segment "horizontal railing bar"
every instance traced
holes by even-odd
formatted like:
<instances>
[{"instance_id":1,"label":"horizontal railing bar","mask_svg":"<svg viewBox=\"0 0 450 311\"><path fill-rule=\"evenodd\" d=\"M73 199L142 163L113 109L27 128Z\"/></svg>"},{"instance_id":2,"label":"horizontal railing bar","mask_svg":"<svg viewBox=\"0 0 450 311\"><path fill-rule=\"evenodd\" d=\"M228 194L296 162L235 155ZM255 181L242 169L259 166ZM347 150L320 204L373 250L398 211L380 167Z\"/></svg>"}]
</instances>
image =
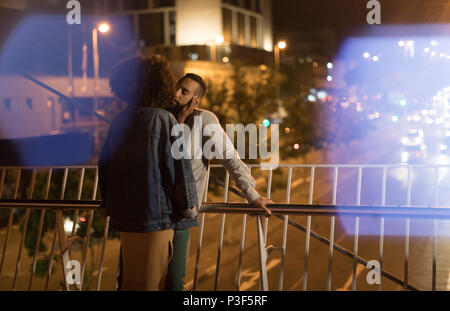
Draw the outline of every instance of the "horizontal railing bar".
<instances>
[{"instance_id":1,"label":"horizontal railing bar","mask_svg":"<svg viewBox=\"0 0 450 311\"><path fill-rule=\"evenodd\" d=\"M95 169L99 166L95 165L77 165L75 166L1 166L0 169L20 169L24 170L31 169L77 169L83 169L81 168L90 169Z\"/></svg>"},{"instance_id":2,"label":"horizontal railing bar","mask_svg":"<svg viewBox=\"0 0 450 311\"><path fill-rule=\"evenodd\" d=\"M103 201L85 200L81 200L77 201L73 200L22 200L4 199L0 199L0 208L21 208L44 209L81 209L83 210L98 209Z\"/></svg>"},{"instance_id":3,"label":"horizontal railing bar","mask_svg":"<svg viewBox=\"0 0 450 311\"><path fill-rule=\"evenodd\" d=\"M279 164L275 167L280 168L309 168L313 167L320 168L332 168L336 167L341 168L360 168L358 167L367 168L405 168L405 169L410 167L415 168L434 168L441 167L450 168L450 164L411 164L407 165L403 164ZM263 167L259 164L246 164L248 167L257 168ZM222 167L221 164L209 164L213 168L218 168ZM265 168L270 167L272 165L268 164L263 166Z\"/></svg>"},{"instance_id":4,"label":"horizontal railing bar","mask_svg":"<svg viewBox=\"0 0 450 311\"><path fill-rule=\"evenodd\" d=\"M291 215L311 215L334 216L364 216L369 217L373 216L384 217L410 217L415 218L450 219L450 208L445 208L437 207L433 208L429 207L414 207L366 206L320 205L298 204L271 204L266 206L271 210L272 214ZM246 203L204 203L199 211L202 213L225 213L246 214L265 215L264 209L257 209Z\"/></svg>"},{"instance_id":5,"label":"horizontal railing bar","mask_svg":"<svg viewBox=\"0 0 450 311\"><path fill-rule=\"evenodd\" d=\"M306 215L339 216L394 217L428 218L435 219L450 219L450 208L434 207L394 207L366 206L320 205L298 204L270 204L268 207L274 215ZM103 201L87 200L24 200L0 199L0 208L33 208L40 209L44 208L49 209L82 209L87 210L94 209L98 209ZM245 203L203 203L199 213L219 213L265 215L264 210L253 208L251 204Z\"/></svg>"},{"instance_id":6,"label":"horizontal railing bar","mask_svg":"<svg viewBox=\"0 0 450 311\"><path fill-rule=\"evenodd\" d=\"M360 168L358 167L367 168L406 168L410 167L415 168L450 168L450 164L412 164L408 165L402 164L280 164L275 167L280 168L309 168L313 167L320 168ZM93 169L97 168L97 165L75 165L73 166L1 166L0 169L46 169L50 168L57 169L81 169L79 168ZM246 164L248 167L257 168L263 167L259 164ZM222 164L210 164L210 168L222 168ZM264 165L265 168L270 167L270 165Z\"/></svg>"}]
</instances>

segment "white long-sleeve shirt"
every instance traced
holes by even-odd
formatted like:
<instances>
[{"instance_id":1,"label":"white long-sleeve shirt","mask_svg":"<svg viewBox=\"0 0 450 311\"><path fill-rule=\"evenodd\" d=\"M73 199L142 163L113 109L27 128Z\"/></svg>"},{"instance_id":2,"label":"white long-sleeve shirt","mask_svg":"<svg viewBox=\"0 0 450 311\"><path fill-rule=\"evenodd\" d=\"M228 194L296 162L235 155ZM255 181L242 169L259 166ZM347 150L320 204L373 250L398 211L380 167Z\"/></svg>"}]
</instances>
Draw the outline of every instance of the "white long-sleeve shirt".
<instances>
[{"instance_id":1,"label":"white long-sleeve shirt","mask_svg":"<svg viewBox=\"0 0 450 311\"><path fill-rule=\"evenodd\" d=\"M200 109L196 109L186 121L186 125L188 125L191 131L191 146L193 156L191 160L192 168L196 184L198 198L200 205L203 199L207 181L206 176L209 164L208 155L198 153L204 150L205 144L207 148L213 142L217 146L225 144L226 148L217 152L223 153L223 157L218 157L223 167L229 172L230 176L235 182L237 186L244 194L247 201L251 203L262 196L255 190L256 182L252 176L248 167L241 159L225 132L221 126L218 119L215 114L209 111ZM196 143L201 150L195 148Z\"/></svg>"}]
</instances>

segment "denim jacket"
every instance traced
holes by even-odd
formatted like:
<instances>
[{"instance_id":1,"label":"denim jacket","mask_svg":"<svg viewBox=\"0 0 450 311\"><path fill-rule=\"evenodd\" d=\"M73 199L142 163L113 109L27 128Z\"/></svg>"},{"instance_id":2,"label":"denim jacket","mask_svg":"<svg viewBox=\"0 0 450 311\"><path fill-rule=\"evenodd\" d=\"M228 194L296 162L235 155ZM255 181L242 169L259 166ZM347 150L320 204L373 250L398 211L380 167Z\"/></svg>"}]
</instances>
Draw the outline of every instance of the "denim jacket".
<instances>
[{"instance_id":1,"label":"denim jacket","mask_svg":"<svg viewBox=\"0 0 450 311\"><path fill-rule=\"evenodd\" d=\"M171 152L172 143L179 137L171 137L171 129L177 122L173 115L165 110L157 108L141 107L136 109L128 109L117 116L111 124L99 161L99 185L106 214L110 216L112 225L115 230L125 232L152 232L162 230L172 229L178 221L192 217L192 209L198 210L198 204L195 181L192 172L191 164L189 159L174 159Z\"/></svg>"}]
</instances>

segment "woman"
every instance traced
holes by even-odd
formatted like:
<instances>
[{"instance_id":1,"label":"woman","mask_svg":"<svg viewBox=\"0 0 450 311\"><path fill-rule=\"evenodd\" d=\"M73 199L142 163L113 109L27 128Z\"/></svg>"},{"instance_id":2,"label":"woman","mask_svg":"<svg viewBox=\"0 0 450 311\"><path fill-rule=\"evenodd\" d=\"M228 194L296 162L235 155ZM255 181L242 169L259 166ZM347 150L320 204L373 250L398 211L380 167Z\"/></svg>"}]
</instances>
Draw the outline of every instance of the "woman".
<instances>
[{"instance_id":1,"label":"woman","mask_svg":"<svg viewBox=\"0 0 450 311\"><path fill-rule=\"evenodd\" d=\"M99 161L99 179L102 198L107 213L110 217L113 228L121 233L122 249L121 290L162 290L172 249L174 223L181 219L193 217L192 209L198 204L194 179L189 159L174 159L171 152L171 145L178 137L171 137L171 129L178 124L176 119L163 108L173 101L176 90L176 83L166 60L162 57L153 56L149 58L134 57L121 62L112 69L110 83L112 92L128 104L128 108L114 119L109 130Z\"/></svg>"}]
</instances>

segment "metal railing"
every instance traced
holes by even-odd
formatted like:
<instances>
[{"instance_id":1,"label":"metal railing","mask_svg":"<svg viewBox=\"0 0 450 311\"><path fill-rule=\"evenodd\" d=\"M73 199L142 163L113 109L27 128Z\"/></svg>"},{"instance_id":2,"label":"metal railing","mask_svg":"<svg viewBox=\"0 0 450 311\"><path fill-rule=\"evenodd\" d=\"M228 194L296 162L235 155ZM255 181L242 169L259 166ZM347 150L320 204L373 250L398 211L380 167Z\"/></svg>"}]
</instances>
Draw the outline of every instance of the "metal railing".
<instances>
[{"instance_id":1,"label":"metal railing","mask_svg":"<svg viewBox=\"0 0 450 311\"><path fill-rule=\"evenodd\" d=\"M328 269L326 289L332 290L332 267L335 250L353 260L352 279L352 290L356 290L356 264L367 265L368 260L359 255L359 229L360 217L380 217L379 251L378 259L381 266L381 275L408 290L418 290L409 283L410 218L434 219L432 274L432 290L436 290L438 221L450 218L450 209L439 207L439 198L440 172L448 170L450 166L440 165L431 166L367 165L292 165L280 165L279 169L287 169L286 191L285 204L275 204L270 207L275 218L280 218L283 222L281 247L267 246L269 218L262 218L262 212L252 208L247 204L242 203L232 204L228 202L230 192L242 197L239 191L231 186L228 173L226 173L224 183L211 175L211 169L221 168L221 165L211 165L208 170L208 185L212 182L224 186L223 203L212 203L208 201L213 194L206 190L201 210L192 289L197 290L201 278L200 261L207 214L217 214L221 216L214 279L214 290L218 290L219 278L222 261L226 215L243 214L236 280L236 289L241 290L242 269L245 252L246 223L249 214L257 216L257 244L259 260L260 290L269 290L269 282L267 268L267 259L273 251L280 251L280 272L278 280L278 290L284 290L285 270L288 226L305 233L305 244L302 289L308 290L308 271L311 237L328 247ZM10 208L7 225L4 234L0 267L0 285L5 267L9 240L14 222L21 224L19 247L10 289L16 289L30 214L33 209L40 210L39 221L27 289L32 289L46 213L54 213L54 227L45 287L47 291L52 276L53 258L56 252L56 241L58 237L62 269L62 285L65 290L82 290L86 272L86 262L94 214L100 203L97 199L98 171L96 166L73 167L33 168L28 167L16 168L12 167L0 168L0 210ZM384 234L384 221L385 217L398 217L405 218L405 254L403 280L383 268ZM434 178L433 195L433 203L427 207L412 207L412 196L413 172L417 169L432 170ZM386 206L388 171L392 169L406 170L406 204L399 206ZM378 169L382 171L381 182L381 197L378 205L361 205L363 175L366 169ZM357 171L356 196L353 206L337 204L338 184L339 173L346 169L353 169ZM353 251L347 249L335 242L335 216L350 216L355 218L354 229ZM317 173L319 169L331 169L333 182L327 185L331 193L331 204L313 204L316 185L320 180ZM307 189L307 204L291 204L292 172L297 169L309 170L309 178L303 178L302 183ZM77 242L82 243L81 262L81 283L78 287L67 284L65 277L70 270L71 251ZM102 285L102 274L109 227L109 218L105 218L98 259L98 271L96 290L100 290ZM329 239L313 230L311 219L319 216L330 217ZM78 224L82 211L88 211L87 224L84 237L76 236ZM68 210L73 211L73 221L69 236L65 233L64 225ZM274 174L272 169L268 171L266 196L271 199ZM291 219L297 215L306 215L306 226L300 224ZM249 165L254 172L260 165ZM25 209L24 214L18 215L17 210ZM70 182L72 191L67 191L67 186ZM42 192L39 197L36 192L38 188ZM382 281L377 288L382 290ZM347 180L355 174L348 174Z\"/></svg>"}]
</instances>

